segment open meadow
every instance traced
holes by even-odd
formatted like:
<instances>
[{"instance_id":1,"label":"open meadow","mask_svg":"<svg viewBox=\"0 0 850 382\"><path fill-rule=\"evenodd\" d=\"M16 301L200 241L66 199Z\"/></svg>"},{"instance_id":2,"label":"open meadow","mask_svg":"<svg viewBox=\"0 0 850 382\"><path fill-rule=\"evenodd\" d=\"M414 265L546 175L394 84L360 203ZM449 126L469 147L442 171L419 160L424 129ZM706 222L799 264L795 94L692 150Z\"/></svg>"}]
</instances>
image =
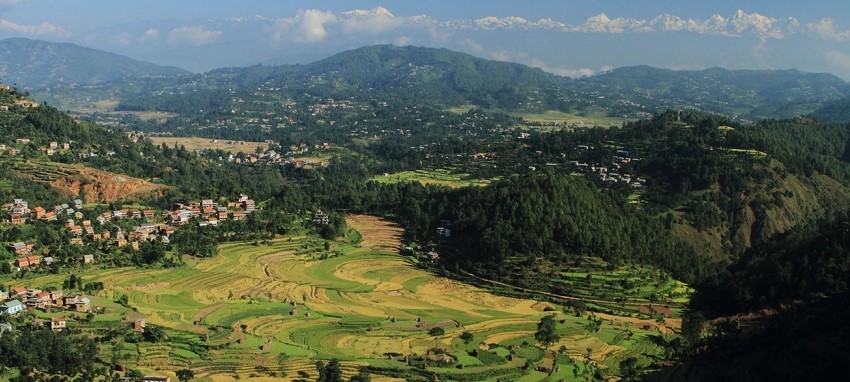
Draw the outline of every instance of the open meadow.
<instances>
[{"instance_id":1,"label":"open meadow","mask_svg":"<svg viewBox=\"0 0 850 382\"><path fill-rule=\"evenodd\" d=\"M91 323L71 322L69 326L96 331L108 326L129 329L132 321L143 317L149 325L165 326L169 340L157 343L119 341L104 345L104 354L118 353L124 365L151 374L173 375L176 369L191 368L201 381L247 381L316 380L315 360L340 359L346 379L368 364L372 373L423 380L435 374L442 380L550 379L577 378L595 368L615 368L625 357L661 354L654 320L599 315L595 327L590 317L563 313L561 306L532 300L498 296L479 288L434 275L414 266L411 258L399 255L401 228L389 221L370 216L352 215L346 222L362 236L362 242L328 242L315 236L293 235L276 238L270 244L236 243L221 245L216 257L188 260L185 266L174 269L88 269L79 273L85 281L102 281L106 289L93 299L93 305L106 308ZM561 339L550 346L550 360L533 337L538 322L546 314L554 314ZM447 350L455 359L452 365L417 365L414 355L424 355L433 347ZM61 285L66 274L11 281L12 285L42 286ZM553 361L560 366L550 374L522 367ZM132 310L112 302L125 294ZM443 327L445 334L438 337L428 336L429 329ZM458 338L466 330L474 336L468 344ZM38 313L46 317L59 313Z\"/></svg>"},{"instance_id":2,"label":"open meadow","mask_svg":"<svg viewBox=\"0 0 850 382\"><path fill-rule=\"evenodd\" d=\"M415 181L424 184L440 185L455 188L471 186L486 186L499 178L487 179L475 179L470 177L469 174L459 173L453 173L448 169L437 169L431 170L419 169L375 176L370 180L382 183L394 183Z\"/></svg>"},{"instance_id":3,"label":"open meadow","mask_svg":"<svg viewBox=\"0 0 850 382\"><path fill-rule=\"evenodd\" d=\"M603 112L590 113L581 115L551 110L539 113L509 113L513 116L520 117L529 122L539 123L545 125L560 125L566 127L574 125L578 127L594 127L598 126L602 127L619 126L630 119L619 117L612 117L607 115Z\"/></svg>"},{"instance_id":4,"label":"open meadow","mask_svg":"<svg viewBox=\"0 0 850 382\"><path fill-rule=\"evenodd\" d=\"M218 139L213 139L197 137L174 137L152 136L148 137L154 144L159 145L164 144L170 147L183 146L189 151L210 149L226 151L235 154L239 152L250 153L254 153L257 147L261 147L265 150L268 145L263 142L237 141Z\"/></svg>"}]
</instances>

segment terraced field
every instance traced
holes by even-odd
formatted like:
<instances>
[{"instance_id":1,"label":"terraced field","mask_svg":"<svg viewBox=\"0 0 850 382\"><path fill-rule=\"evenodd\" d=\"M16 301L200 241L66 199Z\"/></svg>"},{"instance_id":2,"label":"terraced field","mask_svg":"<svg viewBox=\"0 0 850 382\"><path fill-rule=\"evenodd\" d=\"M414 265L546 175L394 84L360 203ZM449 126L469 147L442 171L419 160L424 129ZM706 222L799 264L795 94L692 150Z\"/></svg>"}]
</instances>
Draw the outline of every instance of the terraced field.
<instances>
[{"instance_id":1,"label":"terraced field","mask_svg":"<svg viewBox=\"0 0 850 382\"><path fill-rule=\"evenodd\" d=\"M173 375L174 370L189 367L204 381L316 379L315 360L340 359L347 378L368 364L374 372L425 378L423 372L403 361L404 356L425 355L429 348L447 349L466 368L427 366L427 373L434 373L442 379L491 380L502 378L546 379L548 374L521 369L526 360L537 364L544 352L536 347L533 336L537 323L544 314L558 314L558 330L563 339L550 349L566 346L568 352L558 355L565 366L557 375L568 373L572 379L573 360L591 360L603 368L617 368L611 360L621 359L635 348L648 353L661 353L647 340L658 333L607 317L598 332L587 330L588 319L559 313L561 307L538 301L497 296L476 287L432 275L411 265L408 258L398 255L402 230L389 221L363 215L348 217L348 224L363 236L360 243L335 242L327 252L324 241L313 236L291 236L278 238L269 245L239 243L222 245L216 257L191 261L179 269L116 269L91 271L82 275L85 280L100 280L107 286L104 294L93 301L95 305L106 306L113 321L123 317L126 322L145 316L147 323L166 327L169 340L161 343L122 344L120 352L128 354L126 365L151 373ZM61 275L34 280L30 285L61 284ZM110 301L125 294L135 313ZM473 333L474 341L465 345L458 337L464 330ZM429 329L440 326L446 333L438 339L427 335ZM465 352L469 349L482 349L478 357ZM634 337L624 341L626 330L634 331ZM94 322L103 322L107 318L98 316Z\"/></svg>"}]
</instances>

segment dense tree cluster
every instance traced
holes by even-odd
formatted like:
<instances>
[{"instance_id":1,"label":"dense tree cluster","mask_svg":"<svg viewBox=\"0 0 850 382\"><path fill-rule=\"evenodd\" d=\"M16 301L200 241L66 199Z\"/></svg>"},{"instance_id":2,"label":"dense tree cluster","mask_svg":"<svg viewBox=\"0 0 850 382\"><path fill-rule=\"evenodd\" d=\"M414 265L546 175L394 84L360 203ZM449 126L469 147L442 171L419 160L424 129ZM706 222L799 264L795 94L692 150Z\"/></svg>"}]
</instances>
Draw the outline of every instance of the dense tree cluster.
<instances>
[{"instance_id":1,"label":"dense tree cluster","mask_svg":"<svg viewBox=\"0 0 850 382\"><path fill-rule=\"evenodd\" d=\"M91 370L96 361L97 347L95 341L87 337L70 335L67 331L56 333L47 328L35 328L28 325L18 325L15 331L4 333L0 340L0 354L4 354L0 359L0 364L9 367L14 367L20 370L38 370L46 373L73 376Z\"/></svg>"}]
</instances>

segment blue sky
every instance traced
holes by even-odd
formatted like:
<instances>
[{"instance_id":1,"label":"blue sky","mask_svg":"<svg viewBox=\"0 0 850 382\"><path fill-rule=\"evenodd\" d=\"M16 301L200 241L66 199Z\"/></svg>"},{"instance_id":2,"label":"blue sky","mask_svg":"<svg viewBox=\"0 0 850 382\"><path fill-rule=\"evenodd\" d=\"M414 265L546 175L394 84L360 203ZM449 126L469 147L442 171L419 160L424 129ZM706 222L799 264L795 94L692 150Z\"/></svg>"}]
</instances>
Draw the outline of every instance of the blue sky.
<instances>
[{"instance_id":1,"label":"blue sky","mask_svg":"<svg viewBox=\"0 0 850 382\"><path fill-rule=\"evenodd\" d=\"M71 43L113 52L148 61L200 71L227 66L308 62L359 46L384 43L444 47L486 58L518 62L566 76L590 75L616 67L641 64L677 69L698 69L718 66L739 69L778 69L797 68L804 71L829 72L850 80L850 2L706 1L572 1L556 0L522 1L465 0L395 1L338 0L298 1L248 0L234 1L208 0L84 1L53 0L0 0L0 38L21 37Z\"/></svg>"}]
</instances>

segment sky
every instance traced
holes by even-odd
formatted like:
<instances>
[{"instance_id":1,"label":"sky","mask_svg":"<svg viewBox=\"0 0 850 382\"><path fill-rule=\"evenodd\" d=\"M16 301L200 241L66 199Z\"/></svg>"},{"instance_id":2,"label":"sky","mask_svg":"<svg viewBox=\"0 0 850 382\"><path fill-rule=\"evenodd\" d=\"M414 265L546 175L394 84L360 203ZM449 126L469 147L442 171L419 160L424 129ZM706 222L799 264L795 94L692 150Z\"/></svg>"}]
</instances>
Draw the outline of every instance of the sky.
<instances>
[{"instance_id":1,"label":"sky","mask_svg":"<svg viewBox=\"0 0 850 382\"><path fill-rule=\"evenodd\" d=\"M777 1L607 0L590 1L554 0L523 1L481 0L378 1L362 0L168 0L123 1L89 0L0 0L0 38L21 37L74 44L116 53L163 65L171 65L197 72L223 67L268 64L307 63L346 50L373 44L386 44L443 47L485 58L522 63L560 75L575 77L600 73L618 67L645 64L663 68L695 70L713 67L736 69L797 69L810 72L829 72L850 81L850 1L781 2Z\"/></svg>"}]
</instances>

